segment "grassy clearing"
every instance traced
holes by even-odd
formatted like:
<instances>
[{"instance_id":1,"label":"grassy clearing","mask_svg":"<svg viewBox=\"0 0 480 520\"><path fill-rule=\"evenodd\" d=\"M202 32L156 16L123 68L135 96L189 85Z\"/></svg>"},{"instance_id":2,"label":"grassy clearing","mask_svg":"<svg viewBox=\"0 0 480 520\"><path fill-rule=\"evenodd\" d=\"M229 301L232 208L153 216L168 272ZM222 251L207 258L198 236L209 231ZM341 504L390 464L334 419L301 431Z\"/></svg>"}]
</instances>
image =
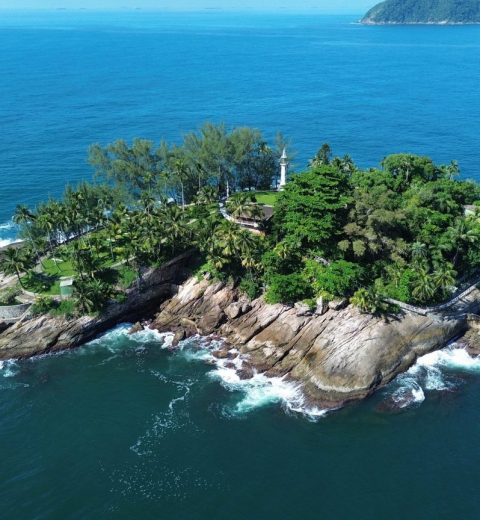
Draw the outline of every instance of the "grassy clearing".
<instances>
[{"instance_id":1,"label":"grassy clearing","mask_svg":"<svg viewBox=\"0 0 480 520\"><path fill-rule=\"evenodd\" d=\"M256 199L259 204L268 205L274 205L276 201L278 196L278 192L274 191L258 191L252 193L255 195Z\"/></svg>"},{"instance_id":2,"label":"grassy clearing","mask_svg":"<svg viewBox=\"0 0 480 520\"><path fill-rule=\"evenodd\" d=\"M51 258L44 260L42 268L43 273L48 276L57 277L63 277L74 276L75 272L72 265L70 261L57 261L57 266Z\"/></svg>"}]
</instances>

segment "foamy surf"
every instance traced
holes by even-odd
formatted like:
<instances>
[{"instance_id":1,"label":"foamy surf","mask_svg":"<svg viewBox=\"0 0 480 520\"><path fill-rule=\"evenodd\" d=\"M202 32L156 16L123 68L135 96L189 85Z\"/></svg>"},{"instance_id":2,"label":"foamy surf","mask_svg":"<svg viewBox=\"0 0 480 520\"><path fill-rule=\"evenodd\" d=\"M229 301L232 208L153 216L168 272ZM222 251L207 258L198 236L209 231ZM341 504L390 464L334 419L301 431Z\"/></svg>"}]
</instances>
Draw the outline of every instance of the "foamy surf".
<instances>
[{"instance_id":1,"label":"foamy surf","mask_svg":"<svg viewBox=\"0 0 480 520\"><path fill-rule=\"evenodd\" d=\"M22 241L17 235L17 228L13 221L10 221L0 224L0 248L5 247L14 243L18 243Z\"/></svg>"},{"instance_id":2,"label":"foamy surf","mask_svg":"<svg viewBox=\"0 0 480 520\"><path fill-rule=\"evenodd\" d=\"M326 415L327 411L308 405L302 392L301 385L292 382L280 377L269 378L262 374L254 371L252 378L242 379L238 372L242 369L245 360L236 349L232 349L228 352L235 357L227 359L218 359L212 354L223 345L223 341L202 338L198 335L180 343L179 347L180 351L186 360L196 362L200 361L215 365L215 369L209 372L209 377L214 380L219 381L222 386L230 392L242 394L242 398L237 402L224 408L224 415L238 417L243 416L257 409L273 405L279 404L288 412L300 414L311 420L316 420Z\"/></svg>"},{"instance_id":3,"label":"foamy surf","mask_svg":"<svg viewBox=\"0 0 480 520\"><path fill-rule=\"evenodd\" d=\"M463 373L480 372L480 358L472 358L465 349L454 343L445 348L422 356L417 361L407 372L398 376L389 386L390 395L386 398L398 408L406 408L418 406L428 398L428 394L455 390L458 385L458 379L454 376Z\"/></svg>"},{"instance_id":4,"label":"foamy surf","mask_svg":"<svg viewBox=\"0 0 480 520\"><path fill-rule=\"evenodd\" d=\"M146 328L140 331L130 334L133 324L129 323L123 323L114 328L102 335L86 344L84 349L94 347L106 348L113 353L125 347L127 341L135 343L139 345L155 342L161 343L161 348L170 348L174 336L170 333L159 333L158 331Z\"/></svg>"},{"instance_id":5,"label":"foamy surf","mask_svg":"<svg viewBox=\"0 0 480 520\"><path fill-rule=\"evenodd\" d=\"M17 363L16 360L11 359L3 361L0 361L0 373L3 377L7 378L14 377L19 372L19 368Z\"/></svg>"}]
</instances>

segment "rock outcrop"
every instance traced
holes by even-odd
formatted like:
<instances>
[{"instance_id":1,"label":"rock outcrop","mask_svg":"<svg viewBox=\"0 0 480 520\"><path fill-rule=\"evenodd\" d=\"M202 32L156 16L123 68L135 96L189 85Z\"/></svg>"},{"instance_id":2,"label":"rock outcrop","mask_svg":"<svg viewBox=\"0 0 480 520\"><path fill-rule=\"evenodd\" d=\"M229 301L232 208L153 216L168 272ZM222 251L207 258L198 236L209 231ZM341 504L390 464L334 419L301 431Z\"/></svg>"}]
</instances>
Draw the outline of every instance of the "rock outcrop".
<instances>
[{"instance_id":1,"label":"rock outcrop","mask_svg":"<svg viewBox=\"0 0 480 520\"><path fill-rule=\"evenodd\" d=\"M214 333L221 335L227 342L227 351L218 354L226 358L229 345L240 350L242 357L248 365L268 376L285 376L302 384L305 395L313 402L333 407L349 401L366 397L410 367L419 356L443 347L450 340L463 334L468 328L466 313L477 310L480 293L476 291L457 307L453 316L436 314L426 316L405 312L383 317L364 314L352 306L334 305L313 314L300 307L269 305L260 298L250 303L234 288L221 283L212 284L206 280L189 279L179 290L177 295L163 305L151 326L162 332L174 331L178 340L195 334L206 335Z\"/></svg>"},{"instance_id":2,"label":"rock outcrop","mask_svg":"<svg viewBox=\"0 0 480 520\"><path fill-rule=\"evenodd\" d=\"M41 316L37 318L23 320L3 330L0 327L0 360L15 358L25 358L41 354L50 353L78 346L93 339L98 335L119 323L123 321L136 321L154 315L162 301L169 297L176 292L178 283L184 280L187 275L183 268L190 255L190 253L178 257L167 263L162 267L144 273L141 289L133 288L127 292L127 300L123 303L113 303L99 317L87 316L71 319L61 317Z\"/></svg>"},{"instance_id":3,"label":"rock outcrop","mask_svg":"<svg viewBox=\"0 0 480 520\"><path fill-rule=\"evenodd\" d=\"M135 322L155 315L150 327L175 334L173 346L192 335L214 336L224 338L224 346L214 355L219 359L232 360L232 366L238 367L240 378L250 378L258 371L270 377L285 377L300 384L307 399L313 404L325 407L335 407L347 402L366 397L410 367L419 356L443 347L449 341L465 333L472 322L480 319L471 316L479 309L480 292L474 289L447 311L423 315L405 311L382 317L365 314L343 301L330 304L319 300L314 310L306 306L267 305L262 298L250 301L231 285L190 278L181 286L175 285L188 276L182 266L187 257L180 257L159 269L146 273L141 291L132 288L125 303L112 305L99 317L83 317L71 320L46 316L22 321L0 332L0 359L23 358L79 346L122 321ZM241 364L233 363L237 356L241 356ZM139 330L137 324L132 331Z\"/></svg>"}]
</instances>

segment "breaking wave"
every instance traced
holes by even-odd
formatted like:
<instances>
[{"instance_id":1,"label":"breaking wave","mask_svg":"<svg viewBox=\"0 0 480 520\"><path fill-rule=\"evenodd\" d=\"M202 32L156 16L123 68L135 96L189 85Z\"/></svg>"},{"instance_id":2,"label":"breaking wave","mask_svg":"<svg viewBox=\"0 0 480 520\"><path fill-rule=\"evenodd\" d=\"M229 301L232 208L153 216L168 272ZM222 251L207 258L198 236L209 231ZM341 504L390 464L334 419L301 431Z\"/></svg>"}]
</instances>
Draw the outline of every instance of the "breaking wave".
<instances>
[{"instance_id":1,"label":"breaking wave","mask_svg":"<svg viewBox=\"0 0 480 520\"><path fill-rule=\"evenodd\" d=\"M398 376L387 388L388 395L385 401L400 409L409 408L421 405L426 399L429 393L451 392L456 390L461 382L458 377L459 374L480 372L480 358L472 358L464 348L455 343L453 343L444 349L430 353L419 358L415 364L406 372Z\"/></svg>"},{"instance_id":2,"label":"breaking wave","mask_svg":"<svg viewBox=\"0 0 480 520\"><path fill-rule=\"evenodd\" d=\"M13 221L9 221L4 223L0 224L0 248L4 247L13 243L21 242L17 235L17 228Z\"/></svg>"},{"instance_id":3,"label":"breaking wave","mask_svg":"<svg viewBox=\"0 0 480 520\"><path fill-rule=\"evenodd\" d=\"M19 372L19 368L16 360L11 359L11 360L0 361L0 373L3 377L7 378L14 377Z\"/></svg>"},{"instance_id":4,"label":"breaking wave","mask_svg":"<svg viewBox=\"0 0 480 520\"><path fill-rule=\"evenodd\" d=\"M327 411L307 404L300 385L279 377L270 378L254 371L253 376L247 379L242 379L238 372L243 368L244 360L238 351L234 349L229 351L235 357L231 359L217 359L212 353L222 346L222 341L205 339L198 336L180 343L180 350L187 361L199 361L208 362L216 367L209 373L209 377L214 380L219 381L223 387L229 391L242 394L241 399L234 404L225 406L223 410L224 415L231 417L243 416L256 409L279 403L286 411L301 414L311 420L315 420L326 415Z\"/></svg>"},{"instance_id":5,"label":"breaking wave","mask_svg":"<svg viewBox=\"0 0 480 520\"><path fill-rule=\"evenodd\" d=\"M158 331L146 328L138 332L130 333L133 324L129 323L123 323L114 328L102 335L86 344L81 350L85 352L89 350L93 347L104 348L108 349L111 353L116 353L126 347L131 347L131 341L140 347L147 344L159 342L162 348L166 348L170 347L173 340L173 334L167 333L159 333Z\"/></svg>"}]
</instances>

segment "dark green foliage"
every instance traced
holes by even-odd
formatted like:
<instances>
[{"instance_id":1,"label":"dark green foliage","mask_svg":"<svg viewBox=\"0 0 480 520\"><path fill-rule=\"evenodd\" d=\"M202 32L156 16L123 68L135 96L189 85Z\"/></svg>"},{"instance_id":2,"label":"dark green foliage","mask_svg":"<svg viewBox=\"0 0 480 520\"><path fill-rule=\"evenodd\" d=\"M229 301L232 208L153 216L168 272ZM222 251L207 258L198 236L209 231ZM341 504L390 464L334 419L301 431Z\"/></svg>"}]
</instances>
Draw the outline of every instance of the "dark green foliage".
<instances>
[{"instance_id":1,"label":"dark green foliage","mask_svg":"<svg viewBox=\"0 0 480 520\"><path fill-rule=\"evenodd\" d=\"M417 278L415 270L408 268L398 271L392 280L391 278L389 284L383 287L379 284L380 291L386 296L393 299L407 303L412 301L412 291L415 286L416 280Z\"/></svg>"},{"instance_id":2,"label":"dark green foliage","mask_svg":"<svg viewBox=\"0 0 480 520\"><path fill-rule=\"evenodd\" d=\"M49 311L49 314L53 316L62 316L68 318L74 317L77 313L76 305L74 300L65 300L60 302Z\"/></svg>"},{"instance_id":3,"label":"dark green foliage","mask_svg":"<svg viewBox=\"0 0 480 520\"><path fill-rule=\"evenodd\" d=\"M265 297L266 303L288 303L292 304L303 299L311 297L313 293L311 285L308 282L300 273L293 273L286 275L280 274L271 276Z\"/></svg>"},{"instance_id":4,"label":"dark green foliage","mask_svg":"<svg viewBox=\"0 0 480 520\"><path fill-rule=\"evenodd\" d=\"M365 280L365 270L361 265L343 260L336 261L327 266L312 260L307 261L304 273L306 277L311 283L313 288L317 294L328 293L337 297L342 297L351 295L354 291L360 287Z\"/></svg>"},{"instance_id":5,"label":"dark green foliage","mask_svg":"<svg viewBox=\"0 0 480 520\"><path fill-rule=\"evenodd\" d=\"M276 203L275 210L274 223L278 238L296 244L299 250L318 248L326 252L331 252L341 229L346 220L348 206L352 201L350 185L348 175L333 166L318 166L303 174L295 175L288 184Z\"/></svg>"},{"instance_id":6,"label":"dark green foliage","mask_svg":"<svg viewBox=\"0 0 480 520\"><path fill-rule=\"evenodd\" d=\"M255 276L248 272L241 280L239 286L240 291L244 293L252 300L256 299L261 294L262 290L262 286L258 276Z\"/></svg>"},{"instance_id":7,"label":"dark green foliage","mask_svg":"<svg viewBox=\"0 0 480 520\"><path fill-rule=\"evenodd\" d=\"M52 309L53 309L56 303L52 298L46 297L40 297L35 300L33 305L31 306L30 311L33 316L36 316L46 314Z\"/></svg>"},{"instance_id":8,"label":"dark green foliage","mask_svg":"<svg viewBox=\"0 0 480 520\"><path fill-rule=\"evenodd\" d=\"M360 288L362 289L357 290L351 299L351 303L365 313L374 314L384 314L393 310L392 306L386 302L385 302L383 297L372 289Z\"/></svg>"},{"instance_id":9,"label":"dark green foliage","mask_svg":"<svg viewBox=\"0 0 480 520\"><path fill-rule=\"evenodd\" d=\"M213 188L217 200L219 194L224 194L228 185L231 192L240 189L269 189L277 172L277 164L278 150L270 148L259 130L250 128L236 128L230 131L222 124L216 125L207 122L198 132L193 132L186 135L181 145L171 145L162 141L157 149L151 141L136 138L131 145L122 140L117 141L104 148L97 144L91 147L89 159L99 178L115 183L132 200L138 199L142 192L174 198L184 205L196 198L198 192L205 188Z\"/></svg>"},{"instance_id":10,"label":"dark green foliage","mask_svg":"<svg viewBox=\"0 0 480 520\"><path fill-rule=\"evenodd\" d=\"M233 282L252 299L259 295L264 285L268 287L266 297L269 302L295 303L306 298L352 297L361 308L380 309L379 298L386 296L407 302L424 304L448 299L459 283L459 276L472 275L480 266L480 213L472 205L480 202L480 188L476 183L456 180L458 165L437 166L430 158L398 153L385 158L381 169L359 170L349 156L333 157L329 145L322 145L305 173L295 174L276 198L274 217L262 237L223 217L218 198L228 189L260 187L268 189L277 169L278 150L270 149L257 130L239 129L230 132L222 125L206 124L199 132L188 134L180 147L162 143L157 150L147 141L136 140L131 146L121 141L104 148L93 146L91 160L100 175L108 181L108 185L81 184L76 188L67 187L62 201L50 200L33 211L19 205L14 219L22 228L27 247L7 249L0 257L0 268L37 292L58 294L60 276L75 276L74 300L81 313L99 312L120 292L133 287L141 291L145 272L188 250L196 250L198 263L206 262L199 271L199 277L209 274L210 278ZM232 217L258 217L261 209L248 191L232 194L225 206ZM40 301L36 308L44 311L48 303ZM284 140L278 139L278 149L283 149ZM24 276L36 265L34 272Z\"/></svg>"},{"instance_id":11,"label":"dark green foliage","mask_svg":"<svg viewBox=\"0 0 480 520\"><path fill-rule=\"evenodd\" d=\"M9 306L14 305L18 303L17 298L21 293L21 292L18 288L14 287L9 287L11 288L6 289L1 292L0 293L0 306Z\"/></svg>"},{"instance_id":12,"label":"dark green foliage","mask_svg":"<svg viewBox=\"0 0 480 520\"><path fill-rule=\"evenodd\" d=\"M408 24L409 23L480 23L480 0L387 0L375 6L369 10L363 19L363 23L375 23L379 24L386 23Z\"/></svg>"}]
</instances>

